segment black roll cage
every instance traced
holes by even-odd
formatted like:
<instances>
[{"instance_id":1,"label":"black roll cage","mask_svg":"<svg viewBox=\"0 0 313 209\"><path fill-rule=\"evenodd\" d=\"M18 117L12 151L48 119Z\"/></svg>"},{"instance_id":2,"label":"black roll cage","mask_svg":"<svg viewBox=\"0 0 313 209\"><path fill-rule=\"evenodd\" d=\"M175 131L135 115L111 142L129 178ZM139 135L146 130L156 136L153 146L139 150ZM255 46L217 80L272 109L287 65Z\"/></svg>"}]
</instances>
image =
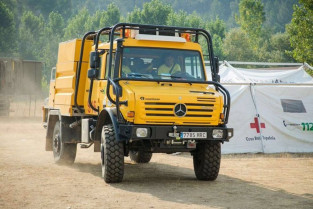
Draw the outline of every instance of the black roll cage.
<instances>
[{"instance_id":1,"label":"black roll cage","mask_svg":"<svg viewBox=\"0 0 313 209\"><path fill-rule=\"evenodd\" d=\"M87 38L94 40L95 48L95 52L99 51L98 47L101 34L102 35L108 35L109 39L110 46L109 51L109 58L107 83L106 92L108 98L110 102L116 105L116 110L118 119L120 117L120 113L119 109L120 105L127 105L127 101L119 101L120 93L120 87L118 83L121 80L137 80L135 79L123 78L119 78L115 77L111 78L112 64L112 59L113 47L114 41L117 41L117 46L122 46L122 42L125 37L125 29L140 30L144 30L150 32L163 32L165 31L179 33L188 33L191 35L195 35L195 42L198 42L199 35L203 36L207 40L208 49L212 79L214 81L197 81L191 82L193 83L214 85L216 90L222 92L224 99L224 107L223 112L225 116L224 123L227 124L229 115L230 107L230 95L227 89L224 88L218 81L218 74L215 63L213 50L212 39L210 34L206 30L197 28L181 27L177 27L158 25L139 24L129 23L119 23L111 27L105 27L96 32L91 31L85 34L82 41L79 64L76 76L77 81L79 81L83 51L84 43ZM190 81L161 80L141 79L137 79L141 81L186 83L191 83ZM91 79L88 101L89 106L95 111L99 113L99 110L92 105L91 100L93 79ZM77 103L77 98L78 84L76 81L75 92L75 100L74 98L75 105L80 112L83 112L80 108ZM113 85L113 89L116 96L116 100L114 101L110 94L110 86ZM115 40L114 36L121 34L115 31L122 29L122 38Z\"/></svg>"}]
</instances>

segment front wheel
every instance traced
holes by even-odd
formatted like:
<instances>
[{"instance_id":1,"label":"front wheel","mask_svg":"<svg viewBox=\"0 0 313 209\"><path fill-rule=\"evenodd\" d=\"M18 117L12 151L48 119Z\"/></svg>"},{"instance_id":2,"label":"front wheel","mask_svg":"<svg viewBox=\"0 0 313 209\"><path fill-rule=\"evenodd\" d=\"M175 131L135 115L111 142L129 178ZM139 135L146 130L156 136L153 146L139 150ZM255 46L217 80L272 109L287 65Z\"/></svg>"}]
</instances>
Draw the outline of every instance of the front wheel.
<instances>
[{"instance_id":1,"label":"front wheel","mask_svg":"<svg viewBox=\"0 0 313 209\"><path fill-rule=\"evenodd\" d=\"M146 163L150 162L151 158L152 158L152 154L151 152L139 151L130 151L130 156L131 160L137 163Z\"/></svg>"},{"instance_id":2,"label":"front wheel","mask_svg":"<svg viewBox=\"0 0 313 209\"><path fill-rule=\"evenodd\" d=\"M102 172L102 176L107 183L114 183L121 182L123 178L124 172L124 144L121 142L117 142L115 136L115 132L114 127L110 124L108 125L103 126L101 136L101 156Z\"/></svg>"},{"instance_id":3,"label":"front wheel","mask_svg":"<svg viewBox=\"0 0 313 209\"><path fill-rule=\"evenodd\" d=\"M212 181L216 179L219 173L220 164L221 158L221 146L220 142L203 142L197 144L197 148L193 154L193 158L194 170L196 176L198 180L201 180Z\"/></svg>"},{"instance_id":4,"label":"front wheel","mask_svg":"<svg viewBox=\"0 0 313 209\"><path fill-rule=\"evenodd\" d=\"M68 144L70 143L65 143L62 137L61 130L61 125L60 121L57 121L55 124L53 134L53 151L54 159L55 163L60 164L73 164L75 160L77 148L77 144L72 144L74 143Z\"/></svg>"}]
</instances>

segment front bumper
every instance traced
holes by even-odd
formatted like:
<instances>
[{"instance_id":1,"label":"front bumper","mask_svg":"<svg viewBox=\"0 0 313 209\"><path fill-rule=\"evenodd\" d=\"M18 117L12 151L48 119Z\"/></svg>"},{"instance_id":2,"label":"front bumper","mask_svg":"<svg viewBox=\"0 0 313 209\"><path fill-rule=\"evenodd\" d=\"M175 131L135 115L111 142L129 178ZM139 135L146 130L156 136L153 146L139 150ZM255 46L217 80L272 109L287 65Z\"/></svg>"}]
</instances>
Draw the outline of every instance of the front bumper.
<instances>
[{"instance_id":1,"label":"front bumper","mask_svg":"<svg viewBox=\"0 0 313 209\"><path fill-rule=\"evenodd\" d=\"M233 137L233 128L222 127L218 127L188 126L169 126L135 125L129 125L121 124L120 123L118 132L119 138L119 140L123 141L132 139L133 140L143 139L148 140L171 140L175 139L175 137L171 137L169 133L191 132L206 132L206 138L198 138L194 140L199 141L211 140L218 141L229 141L230 138ZM138 128L146 128L148 129L148 133L147 137L137 137L136 134L136 129ZM213 138L212 133L214 129L219 129L223 130L223 138Z\"/></svg>"}]
</instances>

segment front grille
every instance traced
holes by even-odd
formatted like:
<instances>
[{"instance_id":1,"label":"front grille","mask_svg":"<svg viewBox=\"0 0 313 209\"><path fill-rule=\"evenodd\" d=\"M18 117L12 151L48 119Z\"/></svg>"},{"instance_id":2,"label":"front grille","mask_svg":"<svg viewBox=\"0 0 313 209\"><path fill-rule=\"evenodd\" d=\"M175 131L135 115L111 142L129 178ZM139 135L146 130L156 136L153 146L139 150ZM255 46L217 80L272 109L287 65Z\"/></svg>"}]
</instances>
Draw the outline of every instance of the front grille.
<instances>
[{"instance_id":1,"label":"front grille","mask_svg":"<svg viewBox=\"0 0 313 209\"><path fill-rule=\"evenodd\" d=\"M217 100L215 98L211 98L201 97L197 97L197 101L200 102L213 102L213 103Z\"/></svg>"},{"instance_id":2,"label":"front grille","mask_svg":"<svg viewBox=\"0 0 313 209\"><path fill-rule=\"evenodd\" d=\"M212 113L214 109L214 105L215 99L207 98L211 100L209 102L209 100L204 103L185 103L185 104L187 108L187 112L184 118L208 118L212 117ZM146 117L177 117L174 113L174 108L176 104L177 103L172 103L152 102L145 102L145 111Z\"/></svg>"}]
</instances>

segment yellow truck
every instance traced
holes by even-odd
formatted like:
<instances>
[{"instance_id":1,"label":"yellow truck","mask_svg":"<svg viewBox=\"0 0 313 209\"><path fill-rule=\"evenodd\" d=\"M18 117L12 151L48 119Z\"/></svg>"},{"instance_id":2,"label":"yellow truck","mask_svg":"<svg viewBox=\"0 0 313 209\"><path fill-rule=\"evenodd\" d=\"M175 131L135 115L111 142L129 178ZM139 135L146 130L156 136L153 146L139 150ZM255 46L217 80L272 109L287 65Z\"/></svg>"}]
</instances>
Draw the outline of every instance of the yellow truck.
<instances>
[{"instance_id":1,"label":"yellow truck","mask_svg":"<svg viewBox=\"0 0 313 209\"><path fill-rule=\"evenodd\" d=\"M120 23L110 27L106 27L95 32L91 31L85 34L83 38L60 43L56 68L53 70L50 85L49 103L43 110L44 126L47 130L46 135L46 151L53 151L55 162L61 164L70 164L74 162L78 143L83 148L94 147L94 151L101 153L102 176L107 183L121 182L124 174L124 157L128 156L137 163L149 163L153 153L161 153L190 152L193 157L195 176L200 180L215 180L219 172L221 156L221 143L228 141L233 135L233 129L226 127L230 109L230 94L219 82L218 67L218 58L214 57L211 36L206 30L202 29L126 23ZM210 75L206 74L203 51L208 53L210 64ZM202 51L201 45L206 46Z\"/></svg>"}]
</instances>

